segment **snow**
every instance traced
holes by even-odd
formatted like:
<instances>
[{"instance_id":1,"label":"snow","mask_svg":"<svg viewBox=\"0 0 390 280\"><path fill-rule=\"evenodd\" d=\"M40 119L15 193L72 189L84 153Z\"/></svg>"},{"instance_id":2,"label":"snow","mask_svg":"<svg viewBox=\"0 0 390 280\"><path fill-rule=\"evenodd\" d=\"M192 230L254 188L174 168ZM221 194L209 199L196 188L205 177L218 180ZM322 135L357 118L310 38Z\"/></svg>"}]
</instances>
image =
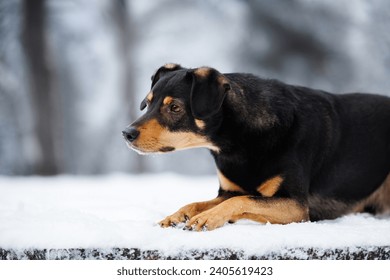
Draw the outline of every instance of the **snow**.
<instances>
[{"instance_id":1,"label":"snow","mask_svg":"<svg viewBox=\"0 0 390 280\"><path fill-rule=\"evenodd\" d=\"M157 222L186 204L196 201L209 200L217 195L217 176L188 177L174 174L140 175L111 174L103 176L87 177L61 176L44 178L40 177L0 177L0 248L18 250L33 248L40 249L93 248L109 249L114 248L137 248L143 250L157 250L164 255L176 255L188 250L228 249L242 251L248 255L258 255L274 252L282 252L290 248L313 248L324 249L347 248L352 251L356 248L390 245L390 216L375 217L367 214L350 215L334 220L290 224L286 225L259 224L249 221L240 221L209 232L195 232L174 228L163 229L158 226Z\"/></svg>"}]
</instances>

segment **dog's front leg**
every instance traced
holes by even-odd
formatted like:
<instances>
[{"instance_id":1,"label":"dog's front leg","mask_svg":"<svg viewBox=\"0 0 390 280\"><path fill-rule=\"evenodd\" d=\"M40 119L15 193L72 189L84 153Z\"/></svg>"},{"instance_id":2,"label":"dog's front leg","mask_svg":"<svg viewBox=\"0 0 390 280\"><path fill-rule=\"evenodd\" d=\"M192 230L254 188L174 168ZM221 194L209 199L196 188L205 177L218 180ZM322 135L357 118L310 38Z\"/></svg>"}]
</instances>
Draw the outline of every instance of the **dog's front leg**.
<instances>
[{"instance_id":1,"label":"dog's front leg","mask_svg":"<svg viewBox=\"0 0 390 280\"><path fill-rule=\"evenodd\" d=\"M198 231L205 230L212 230L222 226L227 222L234 222L240 219L247 219L263 223L289 224L287 223L306 221L309 219L308 208L302 205L293 199L283 198L267 198L251 196L236 196L225 201L216 206L193 217L187 222L186 227L190 229L194 229Z\"/></svg>"},{"instance_id":2,"label":"dog's front leg","mask_svg":"<svg viewBox=\"0 0 390 280\"><path fill-rule=\"evenodd\" d=\"M222 202L227 198L219 197L208 201L191 203L179 209L178 211L171 215L166 217L165 219L159 222L159 223L161 227L165 227L174 226L180 223L183 223L202 212L210 209L214 207Z\"/></svg>"}]
</instances>

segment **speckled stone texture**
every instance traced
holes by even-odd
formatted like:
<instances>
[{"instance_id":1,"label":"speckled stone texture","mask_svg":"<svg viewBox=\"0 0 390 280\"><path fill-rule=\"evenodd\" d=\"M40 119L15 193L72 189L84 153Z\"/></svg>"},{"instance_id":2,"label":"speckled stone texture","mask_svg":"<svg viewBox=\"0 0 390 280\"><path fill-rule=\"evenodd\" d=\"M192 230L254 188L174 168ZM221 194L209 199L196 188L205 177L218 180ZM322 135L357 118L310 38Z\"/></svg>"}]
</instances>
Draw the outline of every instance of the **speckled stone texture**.
<instances>
[{"instance_id":1,"label":"speckled stone texture","mask_svg":"<svg viewBox=\"0 0 390 280\"><path fill-rule=\"evenodd\" d=\"M374 247L363 248L359 247L330 249L308 248L289 248L283 249L277 252L271 252L261 255L248 255L241 251L235 251L228 249L219 249L204 251L184 251L175 255L166 255L154 250L143 250L132 248L116 248L106 249L88 248L52 249L33 249L15 250L11 249L7 250L0 248L0 259L3 260L167 260L175 259L182 260L203 260L201 259L213 260L290 260L288 259L299 260L317 259L324 260L390 260L390 246Z\"/></svg>"}]
</instances>

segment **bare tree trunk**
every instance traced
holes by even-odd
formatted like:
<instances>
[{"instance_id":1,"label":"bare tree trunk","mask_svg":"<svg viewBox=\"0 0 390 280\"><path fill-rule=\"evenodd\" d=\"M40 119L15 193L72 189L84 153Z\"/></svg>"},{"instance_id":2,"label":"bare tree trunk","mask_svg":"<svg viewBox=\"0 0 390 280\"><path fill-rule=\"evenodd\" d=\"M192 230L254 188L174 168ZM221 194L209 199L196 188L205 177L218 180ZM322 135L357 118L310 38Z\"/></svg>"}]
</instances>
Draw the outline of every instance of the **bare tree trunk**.
<instances>
[{"instance_id":1,"label":"bare tree trunk","mask_svg":"<svg viewBox=\"0 0 390 280\"><path fill-rule=\"evenodd\" d=\"M52 76L48 64L48 56L45 34L45 21L46 17L45 4L45 0L24 0L23 5L24 11L24 19L22 35L22 40L28 71L31 97L35 120L35 131L39 149L35 173L42 175L51 175L59 173L59 167L56 160L55 151L55 135L54 131L55 125L53 115L53 102L54 96L52 90Z\"/></svg>"},{"instance_id":2,"label":"bare tree trunk","mask_svg":"<svg viewBox=\"0 0 390 280\"><path fill-rule=\"evenodd\" d=\"M136 111L138 108L134 87L134 71L133 64L131 60L131 55L132 45L134 37L134 30L131 23L128 13L127 5L127 0L120 0L118 1L113 1L113 13L117 23L118 27L118 36L120 41L121 49L121 54L123 58L124 76L123 99L127 105L126 107L128 109L126 113L130 120L135 120L137 116ZM136 173L141 173L145 171L145 165L144 160L142 156L137 156L136 162L134 165L133 171Z\"/></svg>"}]
</instances>

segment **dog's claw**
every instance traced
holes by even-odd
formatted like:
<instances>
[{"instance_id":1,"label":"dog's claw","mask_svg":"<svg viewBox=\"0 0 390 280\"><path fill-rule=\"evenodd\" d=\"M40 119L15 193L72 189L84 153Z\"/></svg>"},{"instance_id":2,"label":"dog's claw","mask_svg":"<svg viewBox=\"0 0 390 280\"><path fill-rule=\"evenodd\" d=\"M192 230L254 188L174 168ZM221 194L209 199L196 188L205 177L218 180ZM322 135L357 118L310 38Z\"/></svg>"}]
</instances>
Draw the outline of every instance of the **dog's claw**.
<instances>
[{"instance_id":1,"label":"dog's claw","mask_svg":"<svg viewBox=\"0 0 390 280\"><path fill-rule=\"evenodd\" d=\"M183 230L189 231L193 231L193 227L191 226L186 226L182 228L184 229Z\"/></svg>"}]
</instances>

